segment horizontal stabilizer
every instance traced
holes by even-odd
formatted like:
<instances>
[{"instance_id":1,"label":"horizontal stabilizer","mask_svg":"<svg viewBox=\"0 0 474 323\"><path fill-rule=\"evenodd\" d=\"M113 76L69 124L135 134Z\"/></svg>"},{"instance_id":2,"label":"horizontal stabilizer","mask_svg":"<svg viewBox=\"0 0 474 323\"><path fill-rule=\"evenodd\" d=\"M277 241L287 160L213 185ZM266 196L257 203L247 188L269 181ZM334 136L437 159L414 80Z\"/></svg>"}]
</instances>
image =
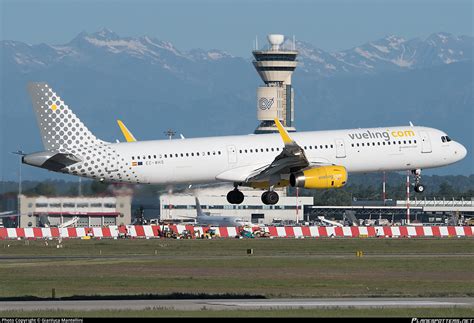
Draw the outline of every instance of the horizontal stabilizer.
<instances>
[{"instance_id":1,"label":"horizontal stabilizer","mask_svg":"<svg viewBox=\"0 0 474 323\"><path fill-rule=\"evenodd\" d=\"M22 157L22 162L26 164L38 167L47 169L53 171L57 171L82 161L81 159L72 154L68 153L62 153L51 151L44 151L31 154L28 154Z\"/></svg>"}]
</instances>

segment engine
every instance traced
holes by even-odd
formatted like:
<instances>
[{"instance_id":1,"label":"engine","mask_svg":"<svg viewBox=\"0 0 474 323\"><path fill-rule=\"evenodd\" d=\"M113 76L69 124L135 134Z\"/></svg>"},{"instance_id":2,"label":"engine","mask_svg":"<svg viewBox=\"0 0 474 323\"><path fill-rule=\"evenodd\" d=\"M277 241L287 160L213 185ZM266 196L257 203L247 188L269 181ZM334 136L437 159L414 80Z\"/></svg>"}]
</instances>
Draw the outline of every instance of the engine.
<instances>
[{"instance_id":1,"label":"engine","mask_svg":"<svg viewBox=\"0 0 474 323\"><path fill-rule=\"evenodd\" d=\"M317 189L338 188L342 187L346 184L348 175L345 167L341 166L321 166L297 172L290 175L290 182L291 186L295 187L299 187L311 189Z\"/></svg>"}]
</instances>

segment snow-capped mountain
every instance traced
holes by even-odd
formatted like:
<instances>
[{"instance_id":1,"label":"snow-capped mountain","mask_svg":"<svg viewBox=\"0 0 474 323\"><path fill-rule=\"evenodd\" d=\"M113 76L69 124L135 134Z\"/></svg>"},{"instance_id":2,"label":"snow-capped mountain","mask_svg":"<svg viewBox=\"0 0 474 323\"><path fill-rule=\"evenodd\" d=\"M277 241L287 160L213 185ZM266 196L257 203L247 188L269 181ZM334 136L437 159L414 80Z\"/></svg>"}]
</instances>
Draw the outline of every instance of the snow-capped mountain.
<instances>
[{"instance_id":1,"label":"snow-capped mountain","mask_svg":"<svg viewBox=\"0 0 474 323\"><path fill-rule=\"evenodd\" d=\"M384 71L400 71L423 68L469 60L473 59L474 38L467 36L457 36L447 33L434 33L424 40L419 38L407 40L403 38L392 35L346 50L332 53L326 52L306 42L297 42L296 47L299 52L300 68L309 73L316 73L323 76L337 75L351 73L359 73L372 74ZM292 46L288 40L286 46Z\"/></svg>"},{"instance_id":2,"label":"snow-capped mountain","mask_svg":"<svg viewBox=\"0 0 474 323\"><path fill-rule=\"evenodd\" d=\"M56 64L81 62L86 63L104 59L122 59L140 60L148 64L159 65L163 68L178 74L189 73L196 69L196 64L207 63L236 58L227 52L215 49L210 50L194 49L188 52L180 51L170 42L147 36L137 37L121 37L108 29L104 29L98 32L90 34L82 32L69 43L61 45L50 45L46 44L32 45L14 41L1 41L1 49L7 63L16 65L24 72L42 68ZM457 36L447 33L439 32L431 35L424 40L419 38L408 40L393 35L346 50L331 53L318 48L313 45L303 41L297 41L296 48L299 52L299 70L317 77L347 74L373 74L386 71L398 71L423 68L473 59L474 38L467 36ZM292 46L291 41L288 37L284 47Z\"/></svg>"}]
</instances>

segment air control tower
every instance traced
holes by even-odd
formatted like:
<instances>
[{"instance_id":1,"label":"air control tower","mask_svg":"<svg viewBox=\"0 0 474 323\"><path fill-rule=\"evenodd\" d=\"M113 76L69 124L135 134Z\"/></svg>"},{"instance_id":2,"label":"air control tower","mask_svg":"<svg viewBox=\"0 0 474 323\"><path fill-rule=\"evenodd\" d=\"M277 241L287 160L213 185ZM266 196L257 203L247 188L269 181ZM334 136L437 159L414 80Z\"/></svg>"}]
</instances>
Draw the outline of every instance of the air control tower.
<instances>
[{"instance_id":1,"label":"air control tower","mask_svg":"<svg viewBox=\"0 0 474 323\"><path fill-rule=\"evenodd\" d=\"M277 128L274 122L274 118L278 118L289 132L296 131L294 124L294 92L291 83L291 76L297 65L296 57L298 53L295 49L294 41L292 50L280 48L284 41L284 35L274 34L267 35L269 46L267 50L259 50L256 43L256 50L253 51L254 59L253 64L265 84L257 88L257 118L260 123L258 127L255 131L256 134L278 132Z\"/></svg>"}]
</instances>

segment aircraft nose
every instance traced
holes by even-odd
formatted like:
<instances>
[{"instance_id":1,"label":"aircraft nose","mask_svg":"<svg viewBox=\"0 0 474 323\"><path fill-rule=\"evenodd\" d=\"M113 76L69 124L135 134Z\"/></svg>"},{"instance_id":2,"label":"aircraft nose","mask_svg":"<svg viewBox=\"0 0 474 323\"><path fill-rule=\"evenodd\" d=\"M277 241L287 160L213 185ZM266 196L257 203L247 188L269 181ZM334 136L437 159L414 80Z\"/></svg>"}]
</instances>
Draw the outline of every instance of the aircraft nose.
<instances>
[{"instance_id":1,"label":"aircraft nose","mask_svg":"<svg viewBox=\"0 0 474 323\"><path fill-rule=\"evenodd\" d=\"M457 147L456 147L454 152L456 156L457 159L460 160L464 159L467 154L467 150L463 145L458 143Z\"/></svg>"}]
</instances>

